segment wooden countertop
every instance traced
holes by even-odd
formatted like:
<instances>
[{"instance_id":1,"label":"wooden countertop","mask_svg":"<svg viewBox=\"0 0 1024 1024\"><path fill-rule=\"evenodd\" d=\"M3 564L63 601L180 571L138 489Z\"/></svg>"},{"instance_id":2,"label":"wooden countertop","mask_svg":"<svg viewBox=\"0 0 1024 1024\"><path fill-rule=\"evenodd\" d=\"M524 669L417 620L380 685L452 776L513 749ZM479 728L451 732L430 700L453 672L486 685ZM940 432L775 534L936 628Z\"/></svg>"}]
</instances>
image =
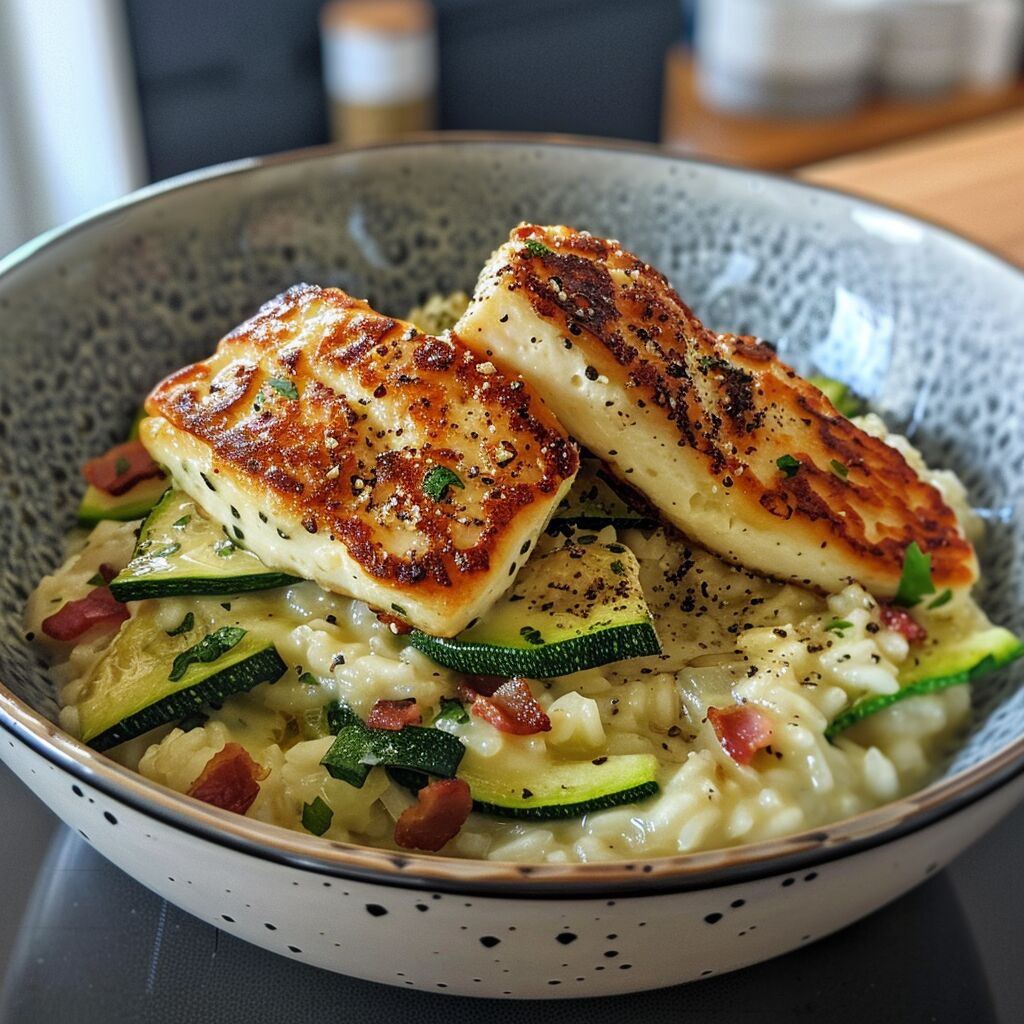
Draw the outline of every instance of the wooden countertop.
<instances>
[{"instance_id":1,"label":"wooden countertop","mask_svg":"<svg viewBox=\"0 0 1024 1024\"><path fill-rule=\"evenodd\" d=\"M849 114L828 118L787 118L731 114L706 106L700 94L694 58L683 46L674 46L666 55L662 120L662 143L677 152L690 153L744 166L773 170L788 170L965 123L985 116L1024 106L1024 78L1003 88L983 90L964 87L949 94L920 99L897 99L877 97Z\"/></svg>"},{"instance_id":2,"label":"wooden countertop","mask_svg":"<svg viewBox=\"0 0 1024 1024\"><path fill-rule=\"evenodd\" d=\"M880 200L946 225L1024 266L1024 109L992 117L964 126L863 153L805 167L798 172L799 177Z\"/></svg>"}]
</instances>

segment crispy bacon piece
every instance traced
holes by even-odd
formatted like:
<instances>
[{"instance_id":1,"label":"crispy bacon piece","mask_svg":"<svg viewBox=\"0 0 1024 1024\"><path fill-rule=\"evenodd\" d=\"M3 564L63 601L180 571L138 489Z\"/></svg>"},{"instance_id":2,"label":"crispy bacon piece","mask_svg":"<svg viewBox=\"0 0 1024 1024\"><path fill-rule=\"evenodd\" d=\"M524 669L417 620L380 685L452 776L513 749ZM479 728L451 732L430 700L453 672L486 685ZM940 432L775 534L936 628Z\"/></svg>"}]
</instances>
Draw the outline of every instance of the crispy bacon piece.
<instances>
[{"instance_id":1,"label":"crispy bacon piece","mask_svg":"<svg viewBox=\"0 0 1024 1024\"><path fill-rule=\"evenodd\" d=\"M98 569L98 574L106 583L110 583L119 573L119 569L107 563L101 563Z\"/></svg>"},{"instance_id":2,"label":"crispy bacon piece","mask_svg":"<svg viewBox=\"0 0 1024 1024\"><path fill-rule=\"evenodd\" d=\"M267 777L269 771L253 760L245 748L235 742L229 742L219 752L212 756L197 779L192 784L186 794L214 806L240 814L245 814L255 800L260 790L259 782Z\"/></svg>"},{"instance_id":3,"label":"crispy bacon piece","mask_svg":"<svg viewBox=\"0 0 1024 1024\"><path fill-rule=\"evenodd\" d=\"M396 822L394 838L399 847L437 852L457 834L473 809L469 785L460 779L443 779L432 782L419 791L417 803L404 810Z\"/></svg>"},{"instance_id":4,"label":"crispy bacon piece","mask_svg":"<svg viewBox=\"0 0 1024 1024\"><path fill-rule=\"evenodd\" d=\"M471 704L471 713L484 719L500 731L517 735L526 735L549 731L551 727L550 719L533 696L527 681L521 678L514 678L502 681L493 689L487 677L477 677L473 684L465 683L460 684L460 695Z\"/></svg>"},{"instance_id":5,"label":"crispy bacon piece","mask_svg":"<svg viewBox=\"0 0 1024 1024\"><path fill-rule=\"evenodd\" d=\"M770 718L766 713L752 706L746 705L739 705L720 710L714 707L708 708L708 717L723 748L738 764L749 765L755 754L769 745L773 734L773 726Z\"/></svg>"},{"instance_id":6,"label":"crispy bacon piece","mask_svg":"<svg viewBox=\"0 0 1024 1024\"><path fill-rule=\"evenodd\" d=\"M101 625L113 629L129 618L129 612L125 604L116 600L107 586L93 588L86 597L67 602L57 612L43 620L41 625L42 631L52 638L64 642L76 640L93 627Z\"/></svg>"},{"instance_id":7,"label":"crispy bacon piece","mask_svg":"<svg viewBox=\"0 0 1024 1024\"><path fill-rule=\"evenodd\" d=\"M927 630L914 619L907 610L882 602L880 606L880 615L882 623L885 628L902 634L911 643L919 643L927 639Z\"/></svg>"},{"instance_id":8,"label":"crispy bacon piece","mask_svg":"<svg viewBox=\"0 0 1024 1024\"><path fill-rule=\"evenodd\" d=\"M419 725L422 720L421 710L418 706L415 697L397 700L377 700L367 717L366 724L371 728L399 731L408 725Z\"/></svg>"},{"instance_id":9,"label":"crispy bacon piece","mask_svg":"<svg viewBox=\"0 0 1024 1024\"><path fill-rule=\"evenodd\" d=\"M113 447L104 454L85 463L82 470L83 475L88 482L108 494L115 496L123 494L141 481L163 475L162 469L152 458L139 440L133 440Z\"/></svg>"}]
</instances>

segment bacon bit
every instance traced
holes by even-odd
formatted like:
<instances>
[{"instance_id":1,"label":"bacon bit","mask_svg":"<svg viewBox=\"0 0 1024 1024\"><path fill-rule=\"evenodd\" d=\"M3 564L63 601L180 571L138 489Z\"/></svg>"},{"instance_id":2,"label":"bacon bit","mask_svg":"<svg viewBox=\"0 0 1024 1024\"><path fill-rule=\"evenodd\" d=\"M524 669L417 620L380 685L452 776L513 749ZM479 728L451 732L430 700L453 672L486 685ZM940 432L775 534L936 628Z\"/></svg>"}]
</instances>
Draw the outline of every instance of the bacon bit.
<instances>
[{"instance_id":1,"label":"bacon bit","mask_svg":"<svg viewBox=\"0 0 1024 1024\"><path fill-rule=\"evenodd\" d=\"M402 812L396 823L394 838L397 845L404 848L436 852L457 835L472 810L472 799L468 784L462 779L443 779L432 782L419 791L417 802Z\"/></svg>"},{"instance_id":2,"label":"bacon bit","mask_svg":"<svg viewBox=\"0 0 1024 1024\"><path fill-rule=\"evenodd\" d=\"M207 762L200 775L187 790L188 795L214 806L244 815L254 802L260 791L259 782L266 778L270 771L254 761L244 747L235 742L229 742Z\"/></svg>"},{"instance_id":3,"label":"bacon bit","mask_svg":"<svg viewBox=\"0 0 1024 1024\"><path fill-rule=\"evenodd\" d=\"M885 603L880 603L880 616L883 625L886 629L900 633L911 643L919 643L927 639L927 630L922 626L904 609L895 607Z\"/></svg>"},{"instance_id":4,"label":"bacon bit","mask_svg":"<svg viewBox=\"0 0 1024 1024\"><path fill-rule=\"evenodd\" d=\"M88 482L109 495L117 496L125 493L141 481L164 475L160 467L151 457L140 441L134 440L113 447L103 455L86 462L82 470L83 475Z\"/></svg>"},{"instance_id":5,"label":"bacon bit","mask_svg":"<svg viewBox=\"0 0 1024 1024\"><path fill-rule=\"evenodd\" d=\"M54 614L44 619L41 625L42 631L55 640L66 642L76 640L93 627L101 625L113 629L131 617L125 604L116 600L107 586L93 588L86 597L68 602Z\"/></svg>"},{"instance_id":6,"label":"bacon bit","mask_svg":"<svg viewBox=\"0 0 1024 1024\"><path fill-rule=\"evenodd\" d=\"M421 710L418 706L415 697L397 700L377 700L367 717L366 724L371 728L398 731L409 725L419 725L422 720Z\"/></svg>"},{"instance_id":7,"label":"bacon bit","mask_svg":"<svg viewBox=\"0 0 1024 1024\"><path fill-rule=\"evenodd\" d=\"M535 699L526 680L520 677L502 681L489 695L484 695L474 686L464 683L460 684L460 695L471 702L471 713L487 721L501 732L518 735L526 735L549 731L551 727L550 719Z\"/></svg>"},{"instance_id":8,"label":"bacon bit","mask_svg":"<svg viewBox=\"0 0 1024 1024\"><path fill-rule=\"evenodd\" d=\"M388 626L391 632L397 635L405 635L411 632L413 627L404 620L395 616L382 612L377 612L377 620Z\"/></svg>"},{"instance_id":9,"label":"bacon bit","mask_svg":"<svg viewBox=\"0 0 1024 1024\"><path fill-rule=\"evenodd\" d=\"M708 717L722 746L733 760L742 765L750 764L755 754L769 745L773 735L773 728L771 720L765 713L754 707L748 706L735 706L722 710L710 706L708 710Z\"/></svg>"},{"instance_id":10,"label":"bacon bit","mask_svg":"<svg viewBox=\"0 0 1024 1024\"><path fill-rule=\"evenodd\" d=\"M98 573L100 576L106 583L110 583L118 574L120 570L107 563L101 563L98 568Z\"/></svg>"}]
</instances>

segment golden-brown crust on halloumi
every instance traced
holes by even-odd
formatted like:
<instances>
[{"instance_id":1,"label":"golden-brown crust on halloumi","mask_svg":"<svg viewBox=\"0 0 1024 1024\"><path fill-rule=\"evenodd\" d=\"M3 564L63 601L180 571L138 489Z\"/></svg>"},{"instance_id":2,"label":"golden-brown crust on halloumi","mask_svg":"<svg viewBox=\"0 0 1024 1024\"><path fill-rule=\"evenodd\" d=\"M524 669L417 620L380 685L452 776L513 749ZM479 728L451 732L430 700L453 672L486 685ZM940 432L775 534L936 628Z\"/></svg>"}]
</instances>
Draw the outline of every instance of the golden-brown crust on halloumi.
<instances>
[{"instance_id":1,"label":"golden-brown crust on halloumi","mask_svg":"<svg viewBox=\"0 0 1024 1024\"><path fill-rule=\"evenodd\" d=\"M977 577L974 552L938 491L915 473L899 452L842 417L820 391L784 364L770 347L753 338L717 335L706 329L659 272L622 249L619 244L567 228L522 225L482 271L474 300L454 331L469 344L483 345L529 380L571 433L654 503L669 520L700 543L735 562L771 575L831 591L855 578L883 598L896 592L907 545L915 540L931 557L936 586L965 587ZM788 455L800 464L791 475L779 467L777 459Z\"/></svg>"},{"instance_id":2,"label":"golden-brown crust on halloumi","mask_svg":"<svg viewBox=\"0 0 1024 1024\"><path fill-rule=\"evenodd\" d=\"M453 635L504 591L577 470L579 455L557 422L520 378L506 374L453 338L422 335L410 324L382 315L338 289L300 285L273 300L219 343L215 355L166 377L149 395L143 441L183 488L228 528L240 527L246 545L267 562L383 608L430 632ZM456 478L443 487L442 467Z\"/></svg>"}]
</instances>

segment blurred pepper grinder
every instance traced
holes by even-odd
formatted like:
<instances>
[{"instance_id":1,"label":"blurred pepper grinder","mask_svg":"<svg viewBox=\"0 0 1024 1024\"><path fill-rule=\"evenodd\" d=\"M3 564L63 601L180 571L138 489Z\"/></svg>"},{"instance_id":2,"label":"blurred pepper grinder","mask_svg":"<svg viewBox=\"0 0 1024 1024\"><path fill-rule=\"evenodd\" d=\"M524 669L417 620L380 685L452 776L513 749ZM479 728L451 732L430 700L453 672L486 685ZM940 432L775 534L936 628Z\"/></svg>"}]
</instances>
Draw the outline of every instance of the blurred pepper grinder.
<instances>
[{"instance_id":1,"label":"blurred pepper grinder","mask_svg":"<svg viewBox=\"0 0 1024 1024\"><path fill-rule=\"evenodd\" d=\"M330 114L331 139L351 146L384 141L412 132L433 129L436 120L437 44L434 11L426 0L335 0L322 9L321 20L324 78Z\"/></svg>"}]
</instances>

